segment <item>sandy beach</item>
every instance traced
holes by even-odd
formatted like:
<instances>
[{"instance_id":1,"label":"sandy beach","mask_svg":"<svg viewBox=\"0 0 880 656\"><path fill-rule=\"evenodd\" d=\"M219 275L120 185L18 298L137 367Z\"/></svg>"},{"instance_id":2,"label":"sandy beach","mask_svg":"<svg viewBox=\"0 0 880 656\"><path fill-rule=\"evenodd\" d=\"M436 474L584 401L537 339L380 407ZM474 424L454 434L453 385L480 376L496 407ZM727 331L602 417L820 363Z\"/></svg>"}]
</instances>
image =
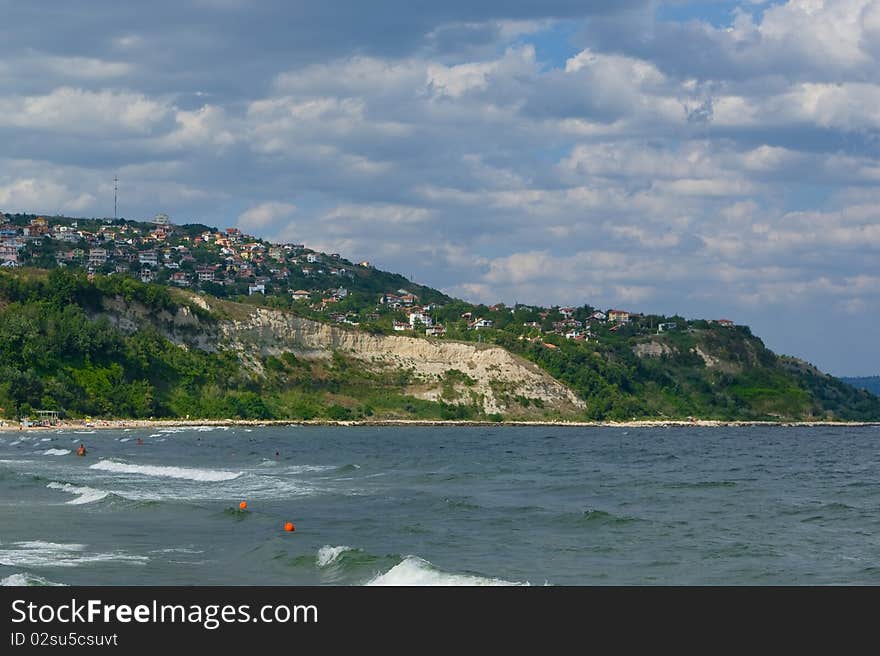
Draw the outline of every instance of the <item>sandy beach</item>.
<instances>
[{"instance_id":1,"label":"sandy beach","mask_svg":"<svg viewBox=\"0 0 880 656\"><path fill-rule=\"evenodd\" d=\"M282 426L286 425L305 426L460 426L543 426L566 427L717 427L771 426L805 427L826 426L854 427L859 426L880 426L880 422L789 421L733 421L700 419L684 420L669 420L661 419L622 421L504 421L500 422L484 421L394 419L372 420L307 420L177 419L150 420L136 419L115 419L117 420L60 421L52 425L35 425L24 428L16 422L7 421L0 423L0 431L15 432L58 430L153 429L170 427L203 426Z\"/></svg>"}]
</instances>

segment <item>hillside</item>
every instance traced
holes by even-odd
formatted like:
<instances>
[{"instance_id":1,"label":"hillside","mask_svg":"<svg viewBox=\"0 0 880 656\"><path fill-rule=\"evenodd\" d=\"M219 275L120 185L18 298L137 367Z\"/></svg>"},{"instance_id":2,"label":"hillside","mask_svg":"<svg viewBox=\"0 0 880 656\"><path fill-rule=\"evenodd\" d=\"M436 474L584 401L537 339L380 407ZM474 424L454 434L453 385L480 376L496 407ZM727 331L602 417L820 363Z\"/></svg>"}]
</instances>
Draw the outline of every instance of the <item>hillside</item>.
<instances>
[{"instance_id":1,"label":"hillside","mask_svg":"<svg viewBox=\"0 0 880 656\"><path fill-rule=\"evenodd\" d=\"M223 230L199 224L177 226L160 214L151 222L0 214L0 375L0 406L10 418L40 407L75 415L194 417L303 418L613 419L698 417L728 420L880 420L880 399L822 373L806 363L771 353L749 329L727 320L695 320L591 307L476 306L362 262L354 263L335 253L321 253L295 243L273 244L233 228Z\"/></svg>"},{"instance_id":2,"label":"hillside","mask_svg":"<svg viewBox=\"0 0 880 656\"><path fill-rule=\"evenodd\" d=\"M486 315L499 319L491 328L467 329L472 320L459 316L483 309L454 300L431 312L448 323L445 336L430 339L412 330L395 335L379 326L349 326L315 314L314 308L273 308L261 293L258 303L243 303L135 280L121 275L91 277L75 269L18 268L0 273L0 408L9 419L40 408L58 410L68 416L291 419L556 419L709 418L731 420L880 419L880 399L821 373L806 363L772 354L748 329L716 322L672 320L658 333L656 317L631 317L628 323L592 322L589 339L574 340L519 320L534 313L550 327L560 310L485 308Z\"/></svg>"}]
</instances>

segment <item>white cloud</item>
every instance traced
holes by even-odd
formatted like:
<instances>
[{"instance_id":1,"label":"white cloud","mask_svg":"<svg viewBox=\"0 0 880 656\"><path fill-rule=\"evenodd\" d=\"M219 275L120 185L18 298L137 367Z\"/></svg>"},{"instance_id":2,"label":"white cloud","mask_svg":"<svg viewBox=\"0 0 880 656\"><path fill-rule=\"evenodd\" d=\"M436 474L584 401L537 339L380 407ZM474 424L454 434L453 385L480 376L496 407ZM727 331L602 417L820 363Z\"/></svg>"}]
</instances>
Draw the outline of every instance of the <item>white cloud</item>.
<instances>
[{"instance_id":1,"label":"white cloud","mask_svg":"<svg viewBox=\"0 0 880 656\"><path fill-rule=\"evenodd\" d=\"M275 201L266 201L250 208L239 215L237 225L245 230L263 234L270 230L276 230L282 221L289 227L291 217L296 213L297 207L290 203Z\"/></svg>"},{"instance_id":2,"label":"white cloud","mask_svg":"<svg viewBox=\"0 0 880 656\"><path fill-rule=\"evenodd\" d=\"M106 90L95 92L69 87L61 87L46 95L18 97L0 97L0 127L36 129L54 133L70 134L80 136L113 136L112 132L126 132L136 134L148 134L171 115L172 108L164 102L151 99L142 94Z\"/></svg>"},{"instance_id":3,"label":"white cloud","mask_svg":"<svg viewBox=\"0 0 880 656\"><path fill-rule=\"evenodd\" d=\"M8 211L53 213L58 212L80 212L90 209L95 201L95 197L91 194L71 189L62 184L51 181L29 178L24 178L6 182L0 181L0 205Z\"/></svg>"}]
</instances>

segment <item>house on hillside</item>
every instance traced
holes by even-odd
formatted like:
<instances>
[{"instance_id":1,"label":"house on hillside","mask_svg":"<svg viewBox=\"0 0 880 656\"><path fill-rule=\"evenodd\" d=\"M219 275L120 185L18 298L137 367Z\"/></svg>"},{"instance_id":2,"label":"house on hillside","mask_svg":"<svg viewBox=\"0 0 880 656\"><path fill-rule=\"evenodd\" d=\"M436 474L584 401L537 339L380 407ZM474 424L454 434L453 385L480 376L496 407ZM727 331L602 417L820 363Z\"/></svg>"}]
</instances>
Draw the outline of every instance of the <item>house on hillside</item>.
<instances>
[{"instance_id":1,"label":"house on hillside","mask_svg":"<svg viewBox=\"0 0 880 656\"><path fill-rule=\"evenodd\" d=\"M491 320L482 318L478 318L478 319L468 324L468 329L475 330L490 328L494 327L494 322Z\"/></svg>"},{"instance_id":2,"label":"house on hillside","mask_svg":"<svg viewBox=\"0 0 880 656\"><path fill-rule=\"evenodd\" d=\"M154 250L149 250L138 253L138 260L140 264L153 267L158 267L158 261L159 257L157 252Z\"/></svg>"},{"instance_id":3,"label":"house on hillside","mask_svg":"<svg viewBox=\"0 0 880 656\"><path fill-rule=\"evenodd\" d=\"M619 310L610 310L607 314L607 319L612 322L617 323L628 323L630 320L630 313L625 311Z\"/></svg>"},{"instance_id":4,"label":"house on hillside","mask_svg":"<svg viewBox=\"0 0 880 656\"><path fill-rule=\"evenodd\" d=\"M427 314L423 312L410 312L408 319L410 326L414 329L417 323L420 323L427 327L432 326L433 322L432 318Z\"/></svg>"},{"instance_id":5,"label":"house on hillside","mask_svg":"<svg viewBox=\"0 0 880 656\"><path fill-rule=\"evenodd\" d=\"M108 256L107 250L102 248L92 248L89 252L88 265L91 267L99 267L106 263Z\"/></svg>"},{"instance_id":6,"label":"house on hillside","mask_svg":"<svg viewBox=\"0 0 880 656\"><path fill-rule=\"evenodd\" d=\"M171 275L170 280L175 286L185 287L190 285L188 277L186 273L182 271L177 271Z\"/></svg>"}]
</instances>

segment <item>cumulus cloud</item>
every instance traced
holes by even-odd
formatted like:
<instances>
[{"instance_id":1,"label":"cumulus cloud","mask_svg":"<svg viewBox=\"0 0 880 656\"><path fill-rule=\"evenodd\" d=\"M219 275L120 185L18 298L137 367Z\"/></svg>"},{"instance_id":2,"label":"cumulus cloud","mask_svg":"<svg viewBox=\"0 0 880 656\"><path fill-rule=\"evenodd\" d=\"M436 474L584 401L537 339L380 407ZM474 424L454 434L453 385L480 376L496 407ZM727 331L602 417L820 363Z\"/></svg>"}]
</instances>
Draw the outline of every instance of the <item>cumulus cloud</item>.
<instances>
[{"instance_id":1,"label":"cumulus cloud","mask_svg":"<svg viewBox=\"0 0 880 656\"><path fill-rule=\"evenodd\" d=\"M290 203L267 201L246 210L238 216L238 226L243 229L252 231L256 233L264 233L267 228L274 227L281 221L288 222L296 211L296 206Z\"/></svg>"},{"instance_id":2,"label":"cumulus cloud","mask_svg":"<svg viewBox=\"0 0 880 656\"><path fill-rule=\"evenodd\" d=\"M164 210L177 220L236 225L262 236L298 242L370 261L474 300L540 303L581 303L702 316L723 315L748 323L783 351L806 347L803 319L818 308L866 323L880 319L877 285L880 111L880 0L791 0L774 3L739 2L726 25L703 17L700 3L685 3L689 19L665 20L656 3L599 1L384 3L385 12L348 0L321 3L159 2L174 22L129 6L79 11L66 22L55 21L27 4L2 1L0 64L0 209L105 214L112 208L112 177L119 174L122 215L147 217ZM825 344L815 362L860 364L870 343L855 336L850 344ZM104 33L107 38L82 40L82 33Z\"/></svg>"}]
</instances>

